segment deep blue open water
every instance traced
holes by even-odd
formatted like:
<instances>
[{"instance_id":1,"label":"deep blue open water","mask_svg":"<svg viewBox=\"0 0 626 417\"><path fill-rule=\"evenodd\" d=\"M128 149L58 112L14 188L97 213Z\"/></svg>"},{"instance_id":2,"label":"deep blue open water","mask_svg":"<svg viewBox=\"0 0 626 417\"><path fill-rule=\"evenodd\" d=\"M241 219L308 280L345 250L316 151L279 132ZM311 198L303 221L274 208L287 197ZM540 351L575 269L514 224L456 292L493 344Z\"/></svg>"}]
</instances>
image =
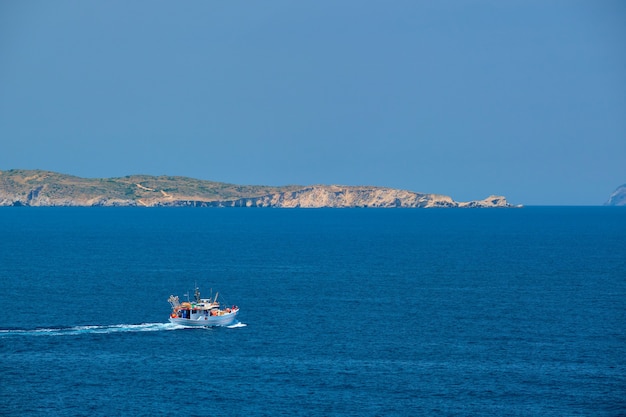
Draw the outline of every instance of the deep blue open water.
<instances>
[{"instance_id":1,"label":"deep blue open water","mask_svg":"<svg viewBox=\"0 0 626 417\"><path fill-rule=\"evenodd\" d=\"M335 210L85 208L2 208L0 217L0 415L119 416L143 415L228 416L262 415L341 416L491 415L496 416L614 416L626 414L626 209L606 207L529 207L521 209L357 209ZM192 291L196 281L205 295L218 289L227 303L240 305L239 326L232 328L180 329L167 324L169 295Z\"/></svg>"}]
</instances>

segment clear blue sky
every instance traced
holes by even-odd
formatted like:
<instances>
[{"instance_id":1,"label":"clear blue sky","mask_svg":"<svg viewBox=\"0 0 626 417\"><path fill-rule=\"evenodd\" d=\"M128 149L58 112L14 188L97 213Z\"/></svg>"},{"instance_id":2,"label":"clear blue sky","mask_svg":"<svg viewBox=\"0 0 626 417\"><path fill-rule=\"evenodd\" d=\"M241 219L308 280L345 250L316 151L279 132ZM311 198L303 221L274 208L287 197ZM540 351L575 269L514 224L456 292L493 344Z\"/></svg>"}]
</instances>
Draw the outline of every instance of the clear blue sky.
<instances>
[{"instance_id":1,"label":"clear blue sky","mask_svg":"<svg viewBox=\"0 0 626 417\"><path fill-rule=\"evenodd\" d=\"M531 205L601 205L616 187L626 182L626 1L586 0L366 1L362 0L268 1L14 1L0 0L0 169L43 169L87 177L112 177L132 174L177 175L242 184L322 184L375 185L448 195L459 201L481 199L491 194L505 195L512 203Z\"/></svg>"}]
</instances>

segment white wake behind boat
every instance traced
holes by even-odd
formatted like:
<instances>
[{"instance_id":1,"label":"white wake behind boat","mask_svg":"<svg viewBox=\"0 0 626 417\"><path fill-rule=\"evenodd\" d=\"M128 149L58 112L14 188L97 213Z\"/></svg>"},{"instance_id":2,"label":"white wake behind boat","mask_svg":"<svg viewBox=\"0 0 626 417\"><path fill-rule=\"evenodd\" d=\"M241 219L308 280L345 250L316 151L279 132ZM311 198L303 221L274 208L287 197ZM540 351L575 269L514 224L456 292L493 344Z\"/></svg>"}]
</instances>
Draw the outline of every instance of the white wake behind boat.
<instances>
[{"instance_id":1,"label":"white wake behind boat","mask_svg":"<svg viewBox=\"0 0 626 417\"><path fill-rule=\"evenodd\" d=\"M198 288L195 288L195 301L191 302L189 301L180 303L178 296L171 295L168 300L172 308L169 321L175 324L192 327L202 327L225 326L233 324L239 311L238 306L233 306L229 308L222 308L219 302L217 301L219 293L216 293L215 297L204 299L200 297L200 292Z\"/></svg>"}]
</instances>

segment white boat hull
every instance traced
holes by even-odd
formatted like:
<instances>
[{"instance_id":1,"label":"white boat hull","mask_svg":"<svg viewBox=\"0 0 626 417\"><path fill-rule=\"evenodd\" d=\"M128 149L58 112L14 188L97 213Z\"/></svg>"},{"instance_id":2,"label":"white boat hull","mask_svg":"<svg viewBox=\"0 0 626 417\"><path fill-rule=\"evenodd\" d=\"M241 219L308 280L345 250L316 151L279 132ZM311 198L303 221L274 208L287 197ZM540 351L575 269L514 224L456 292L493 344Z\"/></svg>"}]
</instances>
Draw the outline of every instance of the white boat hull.
<instances>
[{"instance_id":1,"label":"white boat hull","mask_svg":"<svg viewBox=\"0 0 626 417\"><path fill-rule=\"evenodd\" d=\"M202 315L196 318L169 318L170 322L175 324L184 326L189 327L203 327L226 326L233 324L235 321L238 311L234 311L220 316L206 316Z\"/></svg>"}]
</instances>

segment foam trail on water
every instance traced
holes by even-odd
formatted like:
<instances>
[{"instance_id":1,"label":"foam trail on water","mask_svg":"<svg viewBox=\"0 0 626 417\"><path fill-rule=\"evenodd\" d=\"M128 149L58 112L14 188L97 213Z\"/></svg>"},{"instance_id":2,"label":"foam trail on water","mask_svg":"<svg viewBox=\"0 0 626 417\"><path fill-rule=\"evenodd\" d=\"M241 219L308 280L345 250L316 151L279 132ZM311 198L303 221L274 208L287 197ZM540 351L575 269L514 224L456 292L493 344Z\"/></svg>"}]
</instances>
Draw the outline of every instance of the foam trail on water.
<instances>
[{"instance_id":1,"label":"foam trail on water","mask_svg":"<svg viewBox=\"0 0 626 417\"><path fill-rule=\"evenodd\" d=\"M99 325L77 326L65 328L42 328L27 330L0 329L0 338L7 337L34 336L66 336L88 334L105 334L125 332L167 331L172 330L181 329L185 327L170 323L143 323L141 324L126 324L104 325Z\"/></svg>"},{"instance_id":2,"label":"foam trail on water","mask_svg":"<svg viewBox=\"0 0 626 417\"><path fill-rule=\"evenodd\" d=\"M232 325L226 326L229 328L235 328L246 327L247 325L247 324L239 322L236 323Z\"/></svg>"}]
</instances>

